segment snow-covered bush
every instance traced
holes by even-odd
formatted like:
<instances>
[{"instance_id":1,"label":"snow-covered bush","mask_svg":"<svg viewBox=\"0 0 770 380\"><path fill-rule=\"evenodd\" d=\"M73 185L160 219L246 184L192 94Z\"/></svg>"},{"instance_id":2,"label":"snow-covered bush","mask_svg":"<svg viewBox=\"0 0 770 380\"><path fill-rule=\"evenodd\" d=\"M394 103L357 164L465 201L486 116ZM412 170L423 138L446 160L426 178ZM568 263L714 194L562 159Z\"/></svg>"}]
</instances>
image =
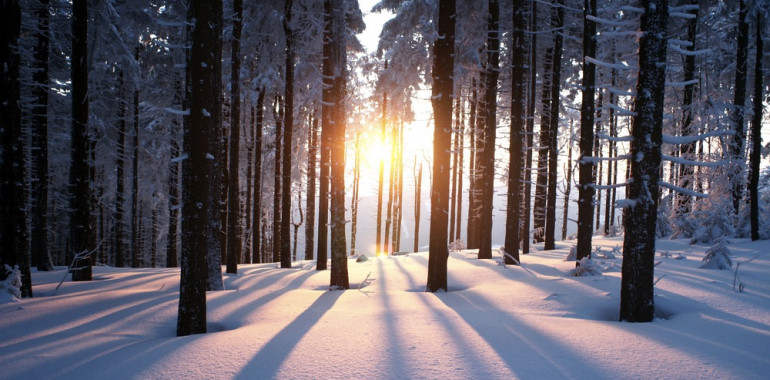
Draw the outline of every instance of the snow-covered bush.
<instances>
[{"instance_id":1,"label":"snow-covered bush","mask_svg":"<svg viewBox=\"0 0 770 380\"><path fill-rule=\"evenodd\" d=\"M564 260L565 261L576 261L577 250L576 246L572 246L567 256Z\"/></svg>"},{"instance_id":2,"label":"snow-covered bush","mask_svg":"<svg viewBox=\"0 0 770 380\"><path fill-rule=\"evenodd\" d=\"M603 268L601 266L597 261L588 258L584 258L579 261L579 266L578 266L570 271L570 274L577 277L582 276L601 276L603 272Z\"/></svg>"},{"instance_id":3,"label":"snow-covered bush","mask_svg":"<svg viewBox=\"0 0 770 380\"><path fill-rule=\"evenodd\" d=\"M672 195L670 194L664 197L660 202L657 209L656 237L659 238L665 237L671 235L674 231L671 226L669 221L672 210L671 206L672 202Z\"/></svg>"},{"instance_id":4,"label":"snow-covered bush","mask_svg":"<svg viewBox=\"0 0 770 380\"><path fill-rule=\"evenodd\" d=\"M732 202L732 189L726 174L718 174L712 178L709 191L709 197L705 198L700 198L693 202L693 209L687 219L695 226L691 239L692 244L698 243L711 244L724 237L734 236L734 216Z\"/></svg>"},{"instance_id":5,"label":"snow-covered bush","mask_svg":"<svg viewBox=\"0 0 770 380\"><path fill-rule=\"evenodd\" d=\"M467 245L466 244L463 240L459 240L459 239L452 242L448 245L448 249L451 251L456 252L466 249Z\"/></svg>"},{"instance_id":6,"label":"snow-covered bush","mask_svg":"<svg viewBox=\"0 0 770 380\"><path fill-rule=\"evenodd\" d=\"M21 296L20 288L22 287L21 273L18 266L11 267L7 265L4 265L3 272L4 280L0 281L0 303L4 303L10 301L17 301Z\"/></svg>"},{"instance_id":7,"label":"snow-covered bush","mask_svg":"<svg viewBox=\"0 0 770 380\"><path fill-rule=\"evenodd\" d=\"M727 246L728 242L724 239L718 239L715 245L708 249L704 258L703 257L701 268L708 269L713 269L726 270L732 268L731 252Z\"/></svg>"}]
</instances>

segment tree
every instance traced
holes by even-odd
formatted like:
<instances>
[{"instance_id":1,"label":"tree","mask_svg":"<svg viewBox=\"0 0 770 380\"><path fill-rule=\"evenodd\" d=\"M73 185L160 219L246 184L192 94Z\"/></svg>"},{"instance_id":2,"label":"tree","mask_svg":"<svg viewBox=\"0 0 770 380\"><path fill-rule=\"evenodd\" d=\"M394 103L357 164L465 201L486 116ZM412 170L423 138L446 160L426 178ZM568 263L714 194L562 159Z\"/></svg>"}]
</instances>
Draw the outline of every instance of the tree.
<instances>
[{"instance_id":1,"label":"tree","mask_svg":"<svg viewBox=\"0 0 770 380\"><path fill-rule=\"evenodd\" d=\"M509 139L509 162L507 190L507 204L504 251L505 251L505 264L517 264L519 260L519 244L521 191L522 137L525 128L526 119L525 110L525 91L526 85L524 81L526 66L525 68L526 47L524 43L525 33L524 0L513 0L513 24L511 60L511 131Z\"/></svg>"},{"instance_id":2,"label":"tree","mask_svg":"<svg viewBox=\"0 0 770 380\"><path fill-rule=\"evenodd\" d=\"M87 130L89 113L88 102L88 63L87 59L88 17L88 7L87 0L73 0L72 27L72 57L71 61L72 83L72 124L70 186L71 232L70 242L71 250L76 257L72 270L73 281L90 281L92 277L92 256L95 246L90 206L91 194L90 173L91 164L89 159L91 146Z\"/></svg>"},{"instance_id":3,"label":"tree","mask_svg":"<svg viewBox=\"0 0 770 380\"><path fill-rule=\"evenodd\" d=\"M547 190L544 251L555 249L555 231L558 158L558 139L561 80L561 64L563 48L564 20L564 0L558 0L552 12L552 25L554 36L553 56L550 95L549 119L550 123L548 137L548 186Z\"/></svg>"},{"instance_id":4,"label":"tree","mask_svg":"<svg viewBox=\"0 0 770 380\"><path fill-rule=\"evenodd\" d=\"M421 196L422 174L422 162L421 162L418 170L417 165L417 159L415 155L415 162L414 166L415 176L415 198L414 211L415 218L414 235L414 241L413 252L418 252L419 248L420 215L421 213Z\"/></svg>"},{"instance_id":5,"label":"tree","mask_svg":"<svg viewBox=\"0 0 770 380\"><path fill-rule=\"evenodd\" d=\"M240 105L241 101L240 92L240 68L241 64L240 51L240 43L243 20L243 5L242 0L233 0L233 17L231 59L232 63L230 83L231 87L230 106L230 133L229 164L228 205L226 272L237 274L237 265L241 255L241 231L239 227L240 215L240 196L239 177L241 118Z\"/></svg>"},{"instance_id":6,"label":"tree","mask_svg":"<svg viewBox=\"0 0 770 380\"><path fill-rule=\"evenodd\" d=\"M620 320L631 322L647 322L652 320L654 309L653 286L655 242L659 185L659 170L661 159L662 128L666 66L666 31L668 15L668 0L643 0L639 44L639 71L631 133L630 156L641 158L631 160L629 184L627 188L627 204L624 210L624 234L621 292Z\"/></svg>"},{"instance_id":7,"label":"tree","mask_svg":"<svg viewBox=\"0 0 770 380\"><path fill-rule=\"evenodd\" d=\"M762 148L761 143L761 129L763 105L763 79L762 64L764 51L763 47L762 26L763 16L758 9L756 17L756 45L754 87L754 95L753 104L754 106L752 122L752 149L750 157L750 179L749 183L750 201L751 240L759 240L759 195L758 191L759 183L761 152Z\"/></svg>"},{"instance_id":8,"label":"tree","mask_svg":"<svg viewBox=\"0 0 770 380\"><path fill-rule=\"evenodd\" d=\"M316 199L316 168L318 145L318 119L315 114L311 114L312 120L310 123L307 172L307 203L306 205L307 219L305 231L305 260L313 260L314 256L315 215Z\"/></svg>"},{"instance_id":9,"label":"tree","mask_svg":"<svg viewBox=\"0 0 770 380\"><path fill-rule=\"evenodd\" d=\"M597 17L596 0L585 0L583 13L584 19L583 42L583 67L580 140L579 144L580 154L578 159L579 175L578 198L578 222L576 256L577 260L591 257L592 238L594 190L593 177L594 163L592 156L594 137L593 133L595 109L595 76L596 68L594 63L587 58L596 58L596 23L588 16Z\"/></svg>"},{"instance_id":10,"label":"tree","mask_svg":"<svg viewBox=\"0 0 770 380\"><path fill-rule=\"evenodd\" d=\"M383 251L381 243L382 221L382 216L383 210L382 206L384 190L383 192L384 184L384 157L380 157L379 168L378 186L377 211L375 253L377 256ZM380 135L381 143L384 144L386 135L387 117L387 93L383 91L381 105L381 133ZM388 62L386 59L384 65L384 70L388 71Z\"/></svg>"},{"instance_id":11,"label":"tree","mask_svg":"<svg viewBox=\"0 0 770 380\"><path fill-rule=\"evenodd\" d=\"M4 15L0 35L3 40L0 44L0 66L2 70L0 77L0 120L2 124L0 131L0 213L3 217L0 228L0 280L5 280L8 275L6 266L11 270L17 265L22 274L21 297L33 297L30 269L30 253L27 243L27 219L23 207L25 203L24 188L24 152L21 122L21 106L19 77L20 63L20 54L17 50L21 26L21 12L19 2L5 0L0 3L0 12Z\"/></svg>"},{"instance_id":12,"label":"tree","mask_svg":"<svg viewBox=\"0 0 770 380\"><path fill-rule=\"evenodd\" d=\"M218 59L222 9L222 3L218 1L197 2L191 2L188 17L191 40L187 69L187 79L186 103L190 108L189 116L185 118L184 137L184 151L188 157L183 161L183 190L182 249L180 295L177 328L177 335L181 336L206 332L206 282L208 278L207 260L209 240L206 233L210 227L208 211L212 206L210 199L210 183L212 175L212 161L210 157L210 139L214 138L216 120L210 110L212 106L218 106L219 100L218 77L220 73L214 61Z\"/></svg>"},{"instance_id":13,"label":"tree","mask_svg":"<svg viewBox=\"0 0 770 380\"><path fill-rule=\"evenodd\" d=\"M499 73L499 56L500 50L499 21L500 5L498 0L490 0L488 4L489 10L487 44L487 63L485 75L485 103L484 150L481 156L483 171L480 182L481 190L481 206L480 229L478 259L492 259L492 237L495 161L495 145L497 124L497 92Z\"/></svg>"},{"instance_id":14,"label":"tree","mask_svg":"<svg viewBox=\"0 0 770 380\"><path fill-rule=\"evenodd\" d=\"M41 0L36 11L37 20L36 43L34 54L33 93L34 101L32 120L33 129L31 170L35 178L31 185L31 210L29 214L30 220L30 248L34 263L39 271L49 271L53 269L48 243L48 201L49 187L48 164L48 108L50 31L49 27L50 11L50 0Z\"/></svg>"},{"instance_id":15,"label":"tree","mask_svg":"<svg viewBox=\"0 0 770 380\"><path fill-rule=\"evenodd\" d=\"M286 0L283 26L285 37L285 83L284 100L283 143L282 172L282 183L281 212L280 260L282 268L291 268L291 243L290 239L291 209L292 175L292 156L295 152L292 148L294 123L294 34L292 24L292 0Z\"/></svg>"},{"instance_id":16,"label":"tree","mask_svg":"<svg viewBox=\"0 0 770 380\"><path fill-rule=\"evenodd\" d=\"M455 0L439 0L438 7L438 38L433 42L432 96L431 100L434 112L433 171L433 183L431 194L430 238L428 272L426 290L432 292L442 290L447 291L448 230L449 180L453 94L453 88L454 56L456 4Z\"/></svg>"},{"instance_id":17,"label":"tree","mask_svg":"<svg viewBox=\"0 0 770 380\"><path fill-rule=\"evenodd\" d=\"M735 133L729 147L730 158L734 160L732 173L733 177L732 181L733 191L732 193L734 213L738 214L743 185L740 180L743 166L745 162L744 149L744 140L745 136L744 121L745 113L748 51L748 6L745 0L740 0L738 27L734 92L734 98L731 116Z\"/></svg>"},{"instance_id":18,"label":"tree","mask_svg":"<svg viewBox=\"0 0 770 380\"><path fill-rule=\"evenodd\" d=\"M261 239L263 235L261 229L262 223L261 219L262 207L262 140L263 128L264 106L264 88L258 90L256 106L256 116L254 122L254 144L255 148L254 161L254 174L252 179L254 191L254 197L252 231L252 262L260 263L265 262L261 259L264 252L261 246Z\"/></svg>"},{"instance_id":19,"label":"tree","mask_svg":"<svg viewBox=\"0 0 770 380\"><path fill-rule=\"evenodd\" d=\"M345 101L345 91L347 80L347 71L345 23L346 8L343 0L325 0L330 3L328 10L329 14L330 42L330 54L324 64L331 66L330 70L332 74L332 91L331 95L333 108L330 114L332 128L330 181L331 247L331 264L330 287L338 289L349 289L349 283L347 265L347 247L345 231L345 152L345 132L347 115Z\"/></svg>"}]
</instances>

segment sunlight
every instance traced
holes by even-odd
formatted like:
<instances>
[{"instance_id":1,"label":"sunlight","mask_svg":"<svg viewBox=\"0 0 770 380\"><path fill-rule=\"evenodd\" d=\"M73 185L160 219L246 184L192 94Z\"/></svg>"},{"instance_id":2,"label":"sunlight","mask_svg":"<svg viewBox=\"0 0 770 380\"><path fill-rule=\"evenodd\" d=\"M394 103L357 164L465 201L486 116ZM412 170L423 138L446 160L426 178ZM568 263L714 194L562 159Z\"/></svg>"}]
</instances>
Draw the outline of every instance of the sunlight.
<instances>
[{"instance_id":1,"label":"sunlight","mask_svg":"<svg viewBox=\"0 0 770 380\"><path fill-rule=\"evenodd\" d=\"M384 167L386 170L389 166L391 157L391 147L390 140L381 140L379 135L367 134L362 137L360 149L361 158L362 172L365 175L377 175L379 169L380 161L384 162Z\"/></svg>"}]
</instances>

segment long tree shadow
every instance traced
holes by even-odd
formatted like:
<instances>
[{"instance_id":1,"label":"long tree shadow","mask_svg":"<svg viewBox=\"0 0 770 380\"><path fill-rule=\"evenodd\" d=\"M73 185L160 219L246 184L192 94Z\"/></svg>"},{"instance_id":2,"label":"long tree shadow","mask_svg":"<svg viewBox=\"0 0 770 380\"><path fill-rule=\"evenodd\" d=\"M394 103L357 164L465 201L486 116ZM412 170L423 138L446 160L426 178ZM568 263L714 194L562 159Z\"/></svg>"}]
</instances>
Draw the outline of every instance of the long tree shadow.
<instances>
[{"instance_id":1,"label":"long tree shadow","mask_svg":"<svg viewBox=\"0 0 770 380\"><path fill-rule=\"evenodd\" d=\"M241 370L235 378L241 379L266 378L274 378L280 368L284 363L294 348L310 330L333 306L343 293L342 291L325 291L311 305L278 333L268 342L261 349Z\"/></svg>"}]
</instances>

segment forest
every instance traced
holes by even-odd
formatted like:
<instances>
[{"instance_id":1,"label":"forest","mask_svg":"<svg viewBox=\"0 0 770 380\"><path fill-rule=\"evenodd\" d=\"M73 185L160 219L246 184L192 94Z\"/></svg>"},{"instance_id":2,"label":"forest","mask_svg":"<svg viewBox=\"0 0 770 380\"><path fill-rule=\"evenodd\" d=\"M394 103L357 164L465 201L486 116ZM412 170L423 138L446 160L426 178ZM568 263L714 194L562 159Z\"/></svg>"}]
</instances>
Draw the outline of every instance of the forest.
<instances>
[{"instance_id":1,"label":"forest","mask_svg":"<svg viewBox=\"0 0 770 380\"><path fill-rule=\"evenodd\" d=\"M762 142L770 82L763 37L769 33L770 5L766 0L380 0L310 0L256 1L230 0L3 0L0 106L0 279L23 298L33 297L32 267L39 273L65 266L73 281L92 281L94 267L181 268L177 335L206 333L206 292L225 290L223 274L238 274L239 265L271 263L288 270L312 261L316 270L330 272L329 289L350 289L348 263L360 256L393 256L428 250L427 292L449 291L447 262L452 251L477 250L477 259L492 259L499 251L504 265L525 265L529 252L554 250L560 241L571 241L575 266L589 268L596 249L591 239L623 236L620 321L647 322L654 318L653 294L656 238L688 239L693 243L719 246L729 238L770 239L770 172L766 158L770 147ZM371 51L361 37L369 13L388 14Z\"/></svg>"}]
</instances>

